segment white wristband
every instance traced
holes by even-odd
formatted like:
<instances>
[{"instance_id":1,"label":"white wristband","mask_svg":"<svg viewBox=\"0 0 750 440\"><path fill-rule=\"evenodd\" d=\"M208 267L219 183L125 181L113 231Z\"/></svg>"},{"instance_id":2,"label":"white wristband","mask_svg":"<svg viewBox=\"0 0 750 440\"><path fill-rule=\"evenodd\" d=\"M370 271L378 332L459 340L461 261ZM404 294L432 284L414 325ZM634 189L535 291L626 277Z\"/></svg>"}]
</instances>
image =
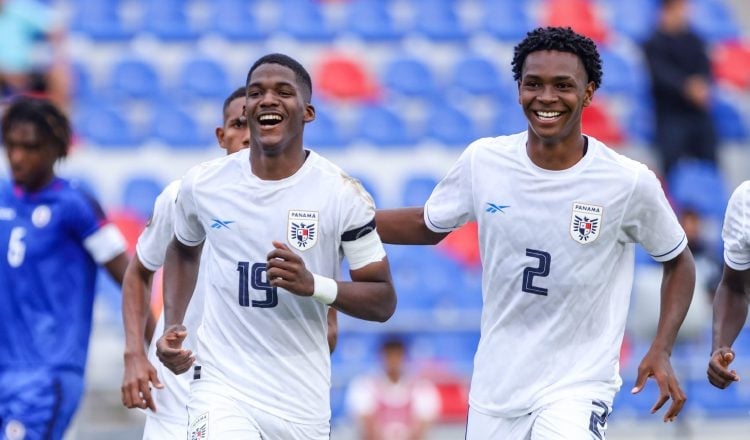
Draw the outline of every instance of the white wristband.
<instances>
[{"instance_id":1,"label":"white wristband","mask_svg":"<svg viewBox=\"0 0 750 440\"><path fill-rule=\"evenodd\" d=\"M314 283L314 291L312 297L314 299L325 305L330 305L335 301L338 291L338 286L336 280L319 275L313 273Z\"/></svg>"}]
</instances>

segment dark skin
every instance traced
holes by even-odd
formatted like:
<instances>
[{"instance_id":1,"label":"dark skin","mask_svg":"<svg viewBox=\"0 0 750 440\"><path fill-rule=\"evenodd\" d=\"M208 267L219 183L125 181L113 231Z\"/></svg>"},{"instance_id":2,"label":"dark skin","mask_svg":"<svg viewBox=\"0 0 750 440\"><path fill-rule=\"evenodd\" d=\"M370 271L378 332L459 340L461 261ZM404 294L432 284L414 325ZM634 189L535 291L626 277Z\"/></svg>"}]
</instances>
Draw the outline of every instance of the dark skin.
<instances>
[{"instance_id":1,"label":"dark skin","mask_svg":"<svg viewBox=\"0 0 750 440\"><path fill-rule=\"evenodd\" d=\"M305 85L299 83L293 71L285 66L274 64L263 64L254 71L248 81L245 113L251 133L250 167L253 174L264 180L280 180L293 175L302 167L307 156L303 146L304 124L315 119L315 109L309 102L310 94ZM176 374L188 370L194 361L193 353L180 347L187 331L181 324L188 301L195 284L202 245L189 247L173 239L168 248L165 266L165 308L166 330L157 343L157 353L161 361ZM350 271L351 282L337 281L338 293L331 307L357 318L384 322L395 312L396 300L387 259ZM306 268L304 260L285 244L277 241L270 241L267 257L267 276L271 285L282 288L297 296L312 296L314 289L313 274Z\"/></svg>"},{"instance_id":2,"label":"dark skin","mask_svg":"<svg viewBox=\"0 0 750 440\"><path fill-rule=\"evenodd\" d=\"M714 302L712 354L709 363L707 373L709 382L716 387L723 389L741 379L735 370L730 370L729 366L734 360L736 356L732 346L746 321L750 302L750 270L738 271L731 268L725 264L721 280L715 294Z\"/></svg>"},{"instance_id":3,"label":"dark skin","mask_svg":"<svg viewBox=\"0 0 750 440\"><path fill-rule=\"evenodd\" d=\"M518 84L519 101L528 122L528 140L526 150L531 161L538 167L549 170L563 170L574 166L583 156L584 142L581 123L583 109L591 103L595 89L594 83L590 81L582 62L576 54L549 50L540 50L529 54L524 62L521 78ZM672 403L664 415L664 421L674 421L687 400L670 363L671 351L679 329L686 315L691 301L695 278L695 272L692 254L687 248L673 260L662 263L664 268L661 292L661 309L656 338L639 366L635 385L631 392L636 393L641 391L649 377L655 378L659 389L659 396L651 410L653 414L672 398ZM412 207L377 211L376 220L381 238L385 243L398 244L437 244L447 235L433 232L425 225L423 208Z\"/></svg>"}]
</instances>

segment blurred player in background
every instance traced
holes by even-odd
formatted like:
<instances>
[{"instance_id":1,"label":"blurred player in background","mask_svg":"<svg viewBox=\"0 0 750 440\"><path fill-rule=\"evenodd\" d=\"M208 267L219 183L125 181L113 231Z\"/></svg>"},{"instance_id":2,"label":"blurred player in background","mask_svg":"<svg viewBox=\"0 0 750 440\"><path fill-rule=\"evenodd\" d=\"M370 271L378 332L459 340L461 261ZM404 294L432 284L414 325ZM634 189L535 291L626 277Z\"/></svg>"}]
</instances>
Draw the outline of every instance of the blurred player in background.
<instances>
[{"instance_id":1,"label":"blurred player in background","mask_svg":"<svg viewBox=\"0 0 750 440\"><path fill-rule=\"evenodd\" d=\"M176 376L157 360L153 343L147 355L143 343L145 333L149 341L152 337L147 330L147 320L150 313L149 302L153 275L163 264L167 246L173 235L174 208L180 181L176 180L168 185L157 198L151 218L138 239L135 256L128 265L123 283L123 319L126 343L124 357L125 366L123 383L121 388L123 404L129 408L148 408L143 439L167 439L184 437L187 420L186 406L191 376L187 373ZM219 146L231 154L249 146L249 133L243 112L245 88L240 86L223 103L223 123L215 132ZM202 289L198 288L194 294L186 313L185 323L191 328L197 328L200 322L203 300ZM156 335L163 332L164 324L163 317L158 320ZM184 345L192 349L195 344L191 333Z\"/></svg>"},{"instance_id":2,"label":"blurred player in background","mask_svg":"<svg viewBox=\"0 0 750 440\"><path fill-rule=\"evenodd\" d=\"M68 154L71 142L71 129L68 119L57 107L47 100L20 97L7 108L2 119L2 138L13 180L0 182L0 298L4 306L0 308L0 420L3 438L61 439L75 412L84 390L84 368L86 363L98 266L102 264L117 282L121 284L128 261L125 239L117 228L108 222L100 206L92 197L74 184L55 175L54 164Z\"/></svg>"},{"instance_id":3,"label":"blurred player in background","mask_svg":"<svg viewBox=\"0 0 750 440\"><path fill-rule=\"evenodd\" d=\"M368 374L355 378L349 385L347 395L347 405L351 414L357 419L362 440L424 440L428 438L429 430L440 414L441 406L440 396L434 384L426 379L414 377L407 369L407 347L405 342L400 336L389 336L382 341L380 350L382 370L375 374Z\"/></svg>"},{"instance_id":4,"label":"blurred player in background","mask_svg":"<svg viewBox=\"0 0 750 440\"><path fill-rule=\"evenodd\" d=\"M725 216L722 234L724 245L724 265L722 277L716 292L714 302L712 353L707 372L709 380L715 387L724 388L741 379L735 370L729 370L729 365L736 358L732 346L746 322L750 297L750 181L744 181L734 192L729 201Z\"/></svg>"},{"instance_id":5,"label":"blurred player in background","mask_svg":"<svg viewBox=\"0 0 750 440\"><path fill-rule=\"evenodd\" d=\"M468 221L477 221L483 267L483 307L480 340L474 363L466 439L472 440L541 438L548 439L603 438L615 395L621 385L618 366L634 271L634 243L640 243L663 267L661 312L656 337L639 367L633 393L640 392L649 376L656 379L660 392L652 413L672 399L663 420L674 421L686 399L670 363L671 348L691 302L695 277L694 263L683 231L654 173L642 164L622 156L595 139L582 133L581 121L583 109L590 104L602 78L601 61L594 41L567 28L534 29L515 49L512 65L521 105L528 122L528 130L514 135L480 139L471 144L437 186L424 207L378 211L377 223L384 242L398 244L434 244Z\"/></svg>"},{"instance_id":6,"label":"blurred player in background","mask_svg":"<svg viewBox=\"0 0 750 440\"><path fill-rule=\"evenodd\" d=\"M250 148L221 159L207 162L191 169L182 180L175 209L175 237L167 248L164 275L165 334L156 342L159 359L178 375L191 367L196 358L180 345L186 334L184 314L195 285L201 259L209 284L204 295L204 317L197 331L197 358L188 406L190 437L196 438L209 433L214 438L327 440L330 436L330 354L326 339L328 306L358 318L385 322L393 314L396 303L388 263L374 224L375 209L371 198L358 182L312 150L305 149L303 139L304 125L315 119L310 75L298 62L285 55L273 54L260 58L249 70L246 87L246 116L251 135ZM337 281L343 256L349 261L351 282ZM200 255L205 242L207 253Z\"/></svg>"}]
</instances>

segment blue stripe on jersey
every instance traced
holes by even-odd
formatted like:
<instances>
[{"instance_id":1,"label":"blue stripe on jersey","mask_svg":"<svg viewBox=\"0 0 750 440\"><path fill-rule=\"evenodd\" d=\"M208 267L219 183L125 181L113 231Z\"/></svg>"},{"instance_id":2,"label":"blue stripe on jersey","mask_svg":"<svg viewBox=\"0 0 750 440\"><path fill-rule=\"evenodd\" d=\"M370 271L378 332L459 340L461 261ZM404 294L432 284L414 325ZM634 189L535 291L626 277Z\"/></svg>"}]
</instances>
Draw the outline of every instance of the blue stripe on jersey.
<instances>
[{"instance_id":1,"label":"blue stripe on jersey","mask_svg":"<svg viewBox=\"0 0 750 440\"><path fill-rule=\"evenodd\" d=\"M106 221L101 208L91 197L74 188L65 180L57 178L44 189L36 193L27 193L7 182L0 183L0 210L5 213L0 219L0 297L3 305L0 309L0 367L23 368L33 366L63 367L83 371L85 365L90 331L97 273L97 265L82 244L84 240L99 229Z\"/></svg>"},{"instance_id":2,"label":"blue stripe on jersey","mask_svg":"<svg viewBox=\"0 0 750 440\"><path fill-rule=\"evenodd\" d=\"M671 253L682 245L682 243L686 240L686 236L683 236L683 237L677 245L667 252L659 255L652 255L653 258L658 258L662 257Z\"/></svg>"},{"instance_id":3,"label":"blue stripe on jersey","mask_svg":"<svg viewBox=\"0 0 750 440\"><path fill-rule=\"evenodd\" d=\"M374 230L376 226L374 217L370 222L365 225L361 227L357 228L344 232L341 236L341 241L354 241L368 234Z\"/></svg>"}]
</instances>

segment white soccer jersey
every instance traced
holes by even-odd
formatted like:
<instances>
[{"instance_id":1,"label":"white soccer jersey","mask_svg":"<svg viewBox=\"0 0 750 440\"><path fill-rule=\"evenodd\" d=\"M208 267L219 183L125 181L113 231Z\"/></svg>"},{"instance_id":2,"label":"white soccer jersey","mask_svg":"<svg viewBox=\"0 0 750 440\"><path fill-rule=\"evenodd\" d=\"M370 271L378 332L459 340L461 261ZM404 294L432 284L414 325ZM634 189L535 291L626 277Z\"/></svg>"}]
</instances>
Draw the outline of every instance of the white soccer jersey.
<instances>
[{"instance_id":1,"label":"white soccer jersey","mask_svg":"<svg viewBox=\"0 0 750 440\"><path fill-rule=\"evenodd\" d=\"M175 204L181 181L177 180L170 183L156 199L153 213L148 224L139 237L136 246L136 253L140 261L149 270L156 271L163 266L167 247L173 236ZM176 421L183 421L182 426L187 426L187 413L185 407L188 399L190 383L193 375L193 369L177 376L157 359L155 341L164 333L164 316L161 312L148 353L149 360L156 369L159 379L165 385L163 389L152 389L157 412L147 411L148 417L158 417ZM187 336L183 343L184 348L194 350L196 346L196 334L201 321L203 308L202 269L196 287L186 312L183 323L187 329Z\"/></svg>"},{"instance_id":2,"label":"white soccer jersey","mask_svg":"<svg viewBox=\"0 0 750 440\"><path fill-rule=\"evenodd\" d=\"M283 289L270 287L265 273L267 254L273 249L272 240L283 242L302 257L309 271L338 280L343 255L342 241L353 240L374 224L374 206L371 198L357 181L349 177L338 167L311 151L302 167L293 176L277 181L262 180L251 173L248 149L229 156L194 167L184 178L177 204L174 235L184 244L195 245L205 239L211 246L202 256L208 287L205 297L204 319L198 334L197 356L202 366L201 379L222 384L227 393L264 411L296 423L327 423L330 418L330 358L327 340L327 307L312 298L297 296Z\"/></svg>"},{"instance_id":3,"label":"white soccer jersey","mask_svg":"<svg viewBox=\"0 0 750 440\"><path fill-rule=\"evenodd\" d=\"M724 260L727 266L735 270L741 271L750 269L750 181L745 181L734 191L729 201L726 211L722 233L722 237L724 244Z\"/></svg>"},{"instance_id":4,"label":"white soccer jersey","mask_svg":"<svg viewBox=\"0 0 750 440\"><path fill-rule=\"evenodd\" d=\"M425 206L425 221L434 232L448 232L469 221L477 220L483 269L483 306L480 341L475 358L469 404L479 412L500 417L516 417L562 397L582 396L611 402L621 383L618 363L634 272L634 243L641 243L657 262L675 258L686 247L687 240L654 174L643 165L617 153L589 136L587 153L574 167L556 172L536 167L526 154L527 133L517 135L481 139L471 144L431 195Z\"/></svg>"}]
</instances>

